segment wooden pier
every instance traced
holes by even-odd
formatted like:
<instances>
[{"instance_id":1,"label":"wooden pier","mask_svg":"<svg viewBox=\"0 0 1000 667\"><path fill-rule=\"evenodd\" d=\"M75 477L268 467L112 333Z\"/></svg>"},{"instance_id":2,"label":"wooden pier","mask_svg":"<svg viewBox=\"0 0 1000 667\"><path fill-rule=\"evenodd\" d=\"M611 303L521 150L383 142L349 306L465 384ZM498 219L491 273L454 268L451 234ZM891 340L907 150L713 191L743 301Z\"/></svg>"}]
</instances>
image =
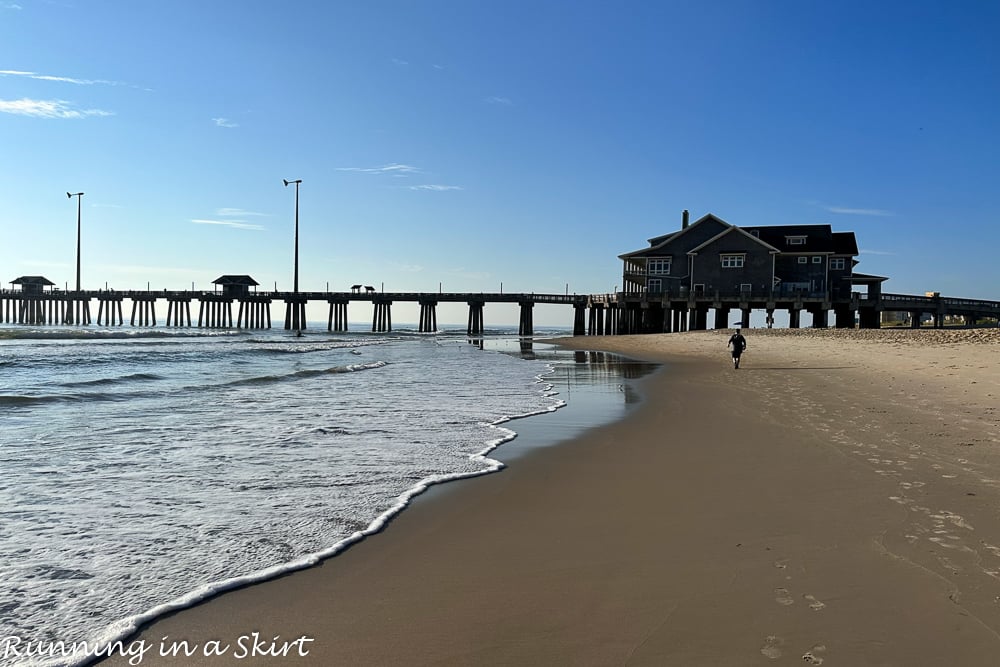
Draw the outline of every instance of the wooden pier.
<instances>
[{"instance_id":1,"label":"wooden pier","mask_svg":"<svg viewBox=\"0 0 1000 667\"><path fill-rule=\"evenodd\" d=\"M728 328L735 314L744 327L749 327L751 311L764 310L770 319L776 310L787 310L791 329L800 327L802 311L812 314L812 327L829 327L832 312L835 327L879 328L882 312L908 312L913 326L919 326L925 314L931 314L934 327L943 327L947 318L963 317L967 327L984 318L1000 318L1000 302L947 297L888 294L852 294L849 299L835 300L824 294L772 295L701 293L627 293L587 295L514 293L334 292L250 292L236 296L213 291L42 291L0 290L0 323L36 325L91 325L90 302L97 300L97 325L123 326L123 302L127 299L132 303L129 327L159 327L155 305L161 300L166 301L166 327L268 329L272 327L271 304L276 301L285 302L284 329L306 330L305 306L312 301L328 303L327 329L332 332L347 331L349 305L372 304L371 332L392 332L392 304L401 302L419 304L419 332L437 331L437 306L441 303L465 303L468 307L467 334L482 335L489 304L519 304L519 336L533 336L533 308L539 304L553 304L573 307L573 335L602 335L674 332L707 329L711 312L713 328ZM198 301L198 318L192 318L191 301Z\"/></svg>"}]
</instances>

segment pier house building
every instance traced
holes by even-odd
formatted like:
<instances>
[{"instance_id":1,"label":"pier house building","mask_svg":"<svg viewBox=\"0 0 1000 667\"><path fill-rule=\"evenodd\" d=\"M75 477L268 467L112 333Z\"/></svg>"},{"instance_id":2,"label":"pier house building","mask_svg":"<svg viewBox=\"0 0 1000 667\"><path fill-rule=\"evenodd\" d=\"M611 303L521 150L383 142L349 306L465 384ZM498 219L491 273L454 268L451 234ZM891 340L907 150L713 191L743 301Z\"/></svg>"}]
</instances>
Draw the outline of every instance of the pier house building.
<instances>
[{"instance_id":1,"label":"pier house building","mask_svg":"<svg viewBox=\"0 0 1000 667\"><path fill-rule=\"evenodd\" d=\"M683 211L680 229L648 240L649 247L619 255L623 263L622 301L626 309L620 328L627 332L656 332L707 328L708 310L715 310L715 328L727 328L730 310L739 309L742 326L748 326L751 309L767 310L766 323L771 324L775 309L788 309L791 328L799 326L801 310L812 313L814 326L828 326L828 312L833 309L838 327L854 327L860 311L863 325L877 326L877 315L867 312L854 288L864 286L868 296L878 296L883 278L854 273L858 249L854 232L834 232L829 224L737 227L710 213L691 223L687 210Z\"/></svg>"}]
</instances>

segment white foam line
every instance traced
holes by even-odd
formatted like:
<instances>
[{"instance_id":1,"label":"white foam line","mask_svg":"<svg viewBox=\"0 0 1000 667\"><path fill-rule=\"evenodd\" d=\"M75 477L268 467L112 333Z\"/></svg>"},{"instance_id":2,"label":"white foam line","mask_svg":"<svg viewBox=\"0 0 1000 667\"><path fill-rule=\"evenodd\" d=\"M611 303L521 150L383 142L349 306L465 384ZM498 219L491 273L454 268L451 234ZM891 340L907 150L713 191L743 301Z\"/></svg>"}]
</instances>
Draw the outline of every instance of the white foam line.
<instances>
[{"instance_id":1,"label":"white foam line","mask_svg":"<svg viewBox=\"0 0 1000 667\"><path fill-rule=\"evenodd\" d=\"M491 474L506 467L505 463L485 456L504 443L515 439L517 432L499 425L511 420L550 413L566 405L565 401L559 400L548 408L513 416L505 416L485 425L502 432L502 437L488 442L484 449L468 456L470 460L482 463L487 467L481 471L435 475L424 479L398 496L394 504L375 518L364 530L358 531L327 548L287 563L205 585L167 603L155 607L145 612L113 622L96 640L90 640L90 645L102 647L95 652L65 662L66 658L38 663L47 666L83 667L108 656L108 646L121 641L127 650L129 638L137 634L143 626L167 614L188 608L228 591L267 581L289 573L309 568L340 553L369 536L381 532L413 499L434 485ZM554 365L548 364L548 372L536 376L536 383L543 384L542 395L548 397L554 385L545 381L544 376L555 371Z\"/></svg>"}]
</instances>

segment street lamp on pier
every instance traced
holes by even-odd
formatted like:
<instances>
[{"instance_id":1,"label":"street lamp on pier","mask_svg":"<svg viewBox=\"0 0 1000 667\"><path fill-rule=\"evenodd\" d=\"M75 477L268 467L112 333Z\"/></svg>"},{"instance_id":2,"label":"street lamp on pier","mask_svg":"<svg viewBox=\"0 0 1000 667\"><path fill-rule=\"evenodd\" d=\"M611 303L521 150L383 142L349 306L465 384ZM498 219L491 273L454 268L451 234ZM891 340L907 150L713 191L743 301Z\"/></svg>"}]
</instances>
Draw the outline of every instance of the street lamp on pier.
<instances>
[{"instance_id":1,"label":"street lamp on pier","mask_svg":"<svg viewBox=\"0 0 1000 667\"><path fill-rule=\"evenodd\" d=\"M293 293L297 298L299 290L299 189L302 179L291 180L283 179L283 182L286 187L292 184L295 184L295 226L294 249L294 264ZM296 297L291 305L292 311L292 325L296 329L297 335L301 335L300 318L300 311L304 317L304 307L300 305Z\"/></svg>"},{"instance_id":2,"label":"street lamp on pier","mask_svg":"<svg viewBox=\"0 0 1000 667\"><path fill-rule=\"evenodd\" d=\"M67 197L71 198L75 196L78 198L77 225L77 241L76 264L76 292L81 291L81 205L83 192L73 193L67 192Z\"/></svg>"},{"instance_id":3,"label":"street lamp on pier","mask_svg":"<svg viewBox=\"0 0 1000 667\"><path fill-rule=\"evenodd\" d=\"M294 271L293 290L296 295L298 293L299 259L299 189L302 179L292 180L283 179L283 182L286 187L291 184L295 184L295 226L294 259Z\"/></svg>"}]
</instances>

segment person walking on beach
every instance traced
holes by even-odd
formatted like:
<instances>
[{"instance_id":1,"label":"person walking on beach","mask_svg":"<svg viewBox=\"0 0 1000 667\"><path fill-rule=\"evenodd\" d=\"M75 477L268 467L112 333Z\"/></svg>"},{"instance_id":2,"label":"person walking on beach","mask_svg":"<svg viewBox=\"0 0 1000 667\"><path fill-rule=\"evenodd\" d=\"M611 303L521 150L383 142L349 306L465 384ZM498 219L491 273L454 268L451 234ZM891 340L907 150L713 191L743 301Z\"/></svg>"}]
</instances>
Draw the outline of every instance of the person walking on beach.
<instances>
[{"instance_id":1,"label":"person walking on beach","mask_svg":"<svg viewBox=\"0 0 1000 667\"><path fill-rule=\"evenodd\" d=\"M747 343L739 328L738 327L728 341L727 347L732 346L732 356L734 365L734 369L738 369L742 352L746 349Z\"/></svg>"}]
</instances>

